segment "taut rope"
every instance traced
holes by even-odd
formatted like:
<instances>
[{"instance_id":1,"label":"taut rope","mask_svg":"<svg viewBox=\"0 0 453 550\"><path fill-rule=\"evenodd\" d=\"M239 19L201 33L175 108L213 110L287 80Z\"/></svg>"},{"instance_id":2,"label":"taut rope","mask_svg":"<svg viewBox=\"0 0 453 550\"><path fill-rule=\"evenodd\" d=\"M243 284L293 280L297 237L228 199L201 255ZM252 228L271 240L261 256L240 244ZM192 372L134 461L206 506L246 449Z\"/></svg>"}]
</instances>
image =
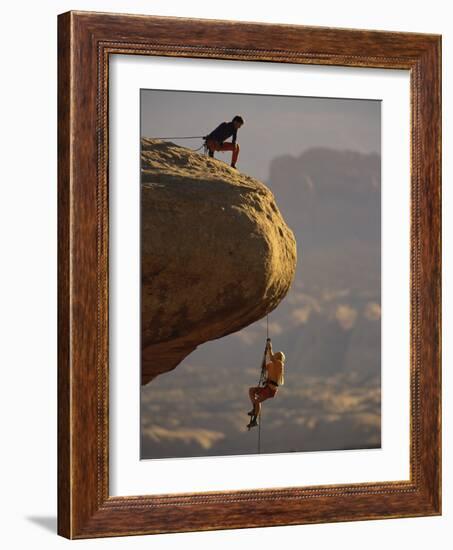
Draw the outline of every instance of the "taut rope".
<instances>
[{"instance_id":1,"label":"taut rope","mask_svg":"<svg viewBox=\"0 0 453 550\"><path fill-rule=\"evenodd\" d=\"M258 454L262 453L261 452L261 432L262 412L262 408L260 405L260 412L258 418ZM267 314L266 319L266 344L269 337L269 314ZM264 383L263 376L263 369L262 368L259 384L260 386L263 381ZM264 360L264 364L265 362L265 358L266 354L265 353Z\"/></svg>"}]
</instances>

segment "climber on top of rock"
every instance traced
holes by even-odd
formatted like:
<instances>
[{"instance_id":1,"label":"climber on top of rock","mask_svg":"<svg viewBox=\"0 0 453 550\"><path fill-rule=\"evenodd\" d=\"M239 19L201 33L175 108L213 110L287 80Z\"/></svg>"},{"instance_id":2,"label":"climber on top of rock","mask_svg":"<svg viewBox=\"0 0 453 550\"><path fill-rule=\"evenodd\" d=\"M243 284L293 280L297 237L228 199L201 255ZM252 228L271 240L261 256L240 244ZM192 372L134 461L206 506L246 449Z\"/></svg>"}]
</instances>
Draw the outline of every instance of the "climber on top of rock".
<instances>
[{"instance_id":1,"label":"climber on top of rock","mask_svg":"<svg viewBox=\"0 0 453 550\"><path fill-rule=\"evenodd\" d=\"M210 157L214 157L214 151L232 151L231 167L235 169L239 153L239 144L236 143L237 135L237 130L245 123L241 116L237 115L229 122L223 122L209 134L204 137L208 151ZM225 142L225 140L232 136L232 142Z\"/></svg>"},{"instance_id":2,"label":"climber on top of rock","mask_svg":"<svg viewBox=\"0 0 453 550\"><path fill-rule=\"evenodd\" d=\"M267 399L275 397L278 387L284 384L284 368L285 356L282 350L273 354L272 345L269 337L266 342L265 365L266 376L264 386L249 387L249 396L253 406L252 410L247 413L251 416L250 422L247 426L249 429L257 425L257 419L261 410L261 403Z\"/></svg>"}]
</instances>

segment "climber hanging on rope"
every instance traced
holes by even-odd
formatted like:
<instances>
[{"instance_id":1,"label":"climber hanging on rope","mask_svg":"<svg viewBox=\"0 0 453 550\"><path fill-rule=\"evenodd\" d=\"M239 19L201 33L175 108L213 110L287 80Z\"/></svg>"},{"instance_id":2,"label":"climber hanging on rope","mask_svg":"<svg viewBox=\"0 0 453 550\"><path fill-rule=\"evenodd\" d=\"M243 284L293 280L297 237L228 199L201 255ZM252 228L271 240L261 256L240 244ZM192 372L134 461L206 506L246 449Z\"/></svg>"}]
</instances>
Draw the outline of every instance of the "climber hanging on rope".
<instances>
[{"instance_id":1,"label":"climber hanging on rope","mask_svg":"<svg viewBox=\"0 0 453 550\"><path fill-rule=\"evenodd\" d=\"M209 156L214 158L214 151L232 151L231 167L235 169L239 153L239 144L236 143L237 135L237 130L245 123L241 116L237 115L229 122L223 122L209 134L204 137ZM232 142L226 142L225 140L232 136Z\"/></svg>"},{"instance_id":2,"label":"climber hanging on rope","mask_svg":"<svg viewBox=\"0 0 453 550\"><path fill-rule=\"evenodd\" d=\"M267 399L272 398L276 395L278 387L284 384L284 369L285 355L281 350L273 354L272 348L271 339L267 338L261 379L264 385L260 385L249 388L249 395L253 408L247 413L251 417L250 422L247 426L249 429L257 425L257 419L260 414L261 408L261 403Z\"/></svg>"}]
</instances>

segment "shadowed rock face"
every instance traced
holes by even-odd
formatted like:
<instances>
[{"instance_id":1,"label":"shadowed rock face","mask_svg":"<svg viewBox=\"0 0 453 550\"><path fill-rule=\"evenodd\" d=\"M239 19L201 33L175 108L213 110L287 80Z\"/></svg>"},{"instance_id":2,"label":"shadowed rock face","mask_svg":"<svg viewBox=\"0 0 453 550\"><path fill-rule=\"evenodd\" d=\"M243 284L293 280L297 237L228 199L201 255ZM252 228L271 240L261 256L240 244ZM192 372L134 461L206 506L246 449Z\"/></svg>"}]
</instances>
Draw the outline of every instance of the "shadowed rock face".
<instances>
[{"instance_id":1,"label":"shadowed rock face","mask_svg":"<svg viewBox=\"0 0 453 550\"><path fill-rule=\"evenodd\" d=\"M141 235L141 268L142 296L141 300L142 384L146 384L159 374L173 369L200 344L239 330L263 317L275 308L287 293L294 277L296 264L296 243L293 233L286 225L275 203L274 196L264 184L231 168L221 161L204 156L169 142L144 138L142 142Z\"/></svg>"}]
</instances>

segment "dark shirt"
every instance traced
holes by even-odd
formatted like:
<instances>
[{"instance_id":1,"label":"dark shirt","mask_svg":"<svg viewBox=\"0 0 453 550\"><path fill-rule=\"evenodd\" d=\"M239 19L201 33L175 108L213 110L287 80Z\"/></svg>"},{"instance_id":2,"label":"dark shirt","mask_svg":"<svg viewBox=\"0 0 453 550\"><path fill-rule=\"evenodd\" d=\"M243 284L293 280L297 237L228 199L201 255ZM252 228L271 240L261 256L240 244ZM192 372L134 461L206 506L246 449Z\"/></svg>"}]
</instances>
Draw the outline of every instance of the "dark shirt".
<instances>
[{"instance_id":1,"label":"dark shirt","mask_svg":"<svg viewBox=\"0 0 453 550\"><path fill-rule=\"evenodd\" d=\"M234 124L231 120L231 122L223 122L208 135L207 138L210 138L222 144L225 140L231 136L233 136L232 143L236 143L237 134L237 130L234 126Z\"/></svg>"}]
</instances>

